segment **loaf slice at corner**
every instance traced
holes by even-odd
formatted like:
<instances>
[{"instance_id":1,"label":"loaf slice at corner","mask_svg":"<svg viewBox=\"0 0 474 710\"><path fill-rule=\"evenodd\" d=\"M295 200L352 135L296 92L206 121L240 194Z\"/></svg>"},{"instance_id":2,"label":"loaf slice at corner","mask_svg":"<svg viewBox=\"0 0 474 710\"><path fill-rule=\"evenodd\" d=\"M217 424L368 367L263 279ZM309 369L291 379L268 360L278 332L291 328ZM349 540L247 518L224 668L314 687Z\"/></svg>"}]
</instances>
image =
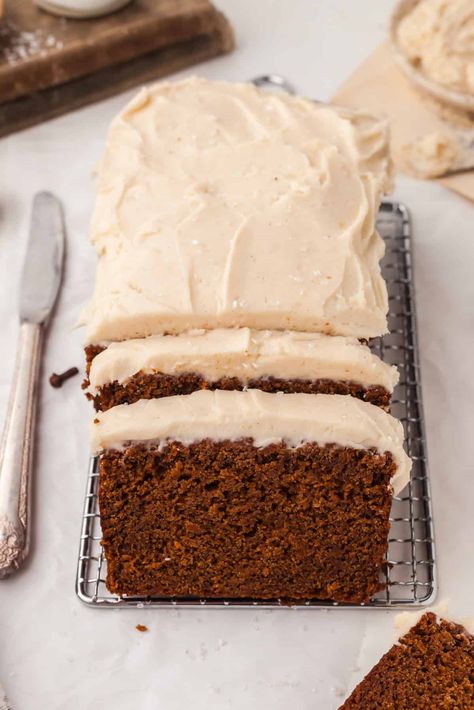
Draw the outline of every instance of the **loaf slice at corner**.
<instances>
[{"instance_id":1,"label":"loaf slice at corner","mask_svg":"<svg viewBox=\"0 0 474 710\"><path fill-rule=\"evenodd\" d=\"M410 461L403 449L403 426L380 408L347 395L265 393L261 391L199 391L187 395L139 401L129 405L119 405L97 415L92 426L93 450L100 455L99 501L105 554L108 567L107 586L111 592L124 595L301 600L314 598L348 602L366 602L380 587L380 574L386 552L392 496L403 488L409 477Z\"/></svg>"}]
</instances>

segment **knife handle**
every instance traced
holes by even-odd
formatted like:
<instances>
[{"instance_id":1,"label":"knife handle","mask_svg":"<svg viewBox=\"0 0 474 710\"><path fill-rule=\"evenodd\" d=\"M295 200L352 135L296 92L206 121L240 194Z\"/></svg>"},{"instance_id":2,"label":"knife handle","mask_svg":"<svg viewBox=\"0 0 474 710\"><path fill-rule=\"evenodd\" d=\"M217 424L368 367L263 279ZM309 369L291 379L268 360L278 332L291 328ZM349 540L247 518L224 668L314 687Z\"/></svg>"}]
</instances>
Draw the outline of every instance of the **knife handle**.
<instances>
[{"instance_id":1,"label":"knife handle","mask_svg":"<svg viewBox=\"0 0 474 710\"><path fill-rule=\"evenodd\" d=\"M33 450L36 401L39 366L42 343L42 325L23 321L20 325L20 330L15 371L0 449L0 578L14 572L21 564L28 554L29 538L28 522L29 504L29 481Z\"/></svg>"}]
</instances>

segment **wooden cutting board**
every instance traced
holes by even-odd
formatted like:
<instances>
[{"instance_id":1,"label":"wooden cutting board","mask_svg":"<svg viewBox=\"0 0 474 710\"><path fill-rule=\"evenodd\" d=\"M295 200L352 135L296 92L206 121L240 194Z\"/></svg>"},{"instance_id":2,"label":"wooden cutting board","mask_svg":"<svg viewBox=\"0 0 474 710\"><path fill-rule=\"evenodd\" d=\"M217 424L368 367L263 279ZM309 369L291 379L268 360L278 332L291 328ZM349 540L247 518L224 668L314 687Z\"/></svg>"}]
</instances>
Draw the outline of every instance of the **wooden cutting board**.
<instances>
[{"instance_id":1,"label":"wooden cutting board","mask_svg":"<svg viewBox=\"0 0 474 710\"><path fill-rule=\"evenodd\" d=\"M10 0L0 27L0 136L4 135L122 91L130 87L174 72L201 61L232 50L234 43L232 30L226 18L207 0L137 0L120 11L100 19L74 20L56 17L38 9L31 0Z\"/></svg>"}]
</instances>

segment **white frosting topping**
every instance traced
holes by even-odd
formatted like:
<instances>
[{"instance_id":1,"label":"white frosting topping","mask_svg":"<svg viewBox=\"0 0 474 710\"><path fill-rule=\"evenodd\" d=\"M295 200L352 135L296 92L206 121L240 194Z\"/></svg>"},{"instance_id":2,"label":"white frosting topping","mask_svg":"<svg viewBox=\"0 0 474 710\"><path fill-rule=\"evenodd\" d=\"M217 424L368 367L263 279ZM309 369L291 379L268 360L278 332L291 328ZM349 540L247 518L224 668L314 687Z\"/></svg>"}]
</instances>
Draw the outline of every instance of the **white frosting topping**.
<instances>
[{"instance_id":1,"label":"white frosting topping","mask_svg":"<svg viewBox=\"0 0 474 710\"><path fill-rule=\"evenodd\" d=\"M447 130L437 130L429 133L401 147L400 154L400 159L407 171L421 178L433 178L443 175L450 170L455 168L461 156L461 148L455 134Z\"/></svg>"},{"instance_id":2,"label":"white frosting topping","mask_svg":"<svg viewBox=\"0 0 474 710\"><path fill-rule=\"evenodd\" d=\"M429 78L450 89L474 95L474 4L472 0L420 0L411 11L401 21L398 30L398 43L409 60Z\"/></svg>"},{"instance_id":3,"label":"white frosting topping","mask_svg":"<svg viewBox=\"0 0 474 710\"><path fill-rule=\"evenodd\" d=\"M113 121L98 176L98 193L90 235L100 257L94 296L84 315L88 342L110 341L203 328L247 326L260 329L297 330L371 338L386 332L387 294L378 264L385 248L374 227L381 192L390 186L386 124L362 113L350 114L298 97L270 94L247 84L231 84L194 78L172 83L159 83L142 91Z\"/></svg>"},{"instance_id":4,"label":"white frosting topping","mask_svg":"<svg viewBox=\"0 0 474 710\"><path fill-rule=\"evenodd\" d=\"M403 429L401 423L378 407L348 395L270 394L258 390L236 391L217 391L201 390L191 394L141 401L128 405L119 405L97 415L91 426L92 449L95 453L105 449L121 447L128 441L163 443L173 440L188 444L205 439L226 440L253 439L256 448L283 441L290 447L296 447L308 442L315 442L320 445L333 444L357 449L376 448L380 453L391 452L398 468L391 482L396 495L408 483L411 463L403 448Z\"/></svg>"},{"instance_id":5,"label":"white frosting topping","mask_svg":"<svg viewBox=\"0 0 474 710\"><path fill-rule=\"evenodd\" d=\"M244 382L256 377L272 377L288 379L326 379L355 382L364 386L379 385L391 392L399 379L396 368L383 362L355 338L286 331L258 331L247 328L234 329L219 329L208 331L193 331L179 335L153 336L110 344L108 348L94 358L90 371L90 392L94 393L105 384L115 381L123 383L139 372L149 373L158 372L174 375L191 372L199 374L209 381L215 381L223 377L237 377Z\"/></svg>"}]
</instances>

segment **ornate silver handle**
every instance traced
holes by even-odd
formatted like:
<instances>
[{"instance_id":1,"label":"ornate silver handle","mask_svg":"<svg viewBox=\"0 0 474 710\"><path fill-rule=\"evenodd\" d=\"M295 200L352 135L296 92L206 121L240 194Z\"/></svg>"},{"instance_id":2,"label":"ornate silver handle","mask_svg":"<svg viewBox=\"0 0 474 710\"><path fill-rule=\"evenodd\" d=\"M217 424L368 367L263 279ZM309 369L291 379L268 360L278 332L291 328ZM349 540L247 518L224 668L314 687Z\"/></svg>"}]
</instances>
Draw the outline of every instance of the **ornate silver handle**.
<instances>
[{"instance_id":1,"label":"ornate silver handle","mask_svg":"<svg viewBox=\"0 0 474 710\"><path fill-rule=\"evenodd\" d=\"M20 326L20 330L15 373L7 413L3 437L0 449L0 578L9 574L17 569L28 554L29 536L28 516L29 480L33 449L37 386L42 340L42 324L23 322Z\"/></svg>"}]
</instances>

